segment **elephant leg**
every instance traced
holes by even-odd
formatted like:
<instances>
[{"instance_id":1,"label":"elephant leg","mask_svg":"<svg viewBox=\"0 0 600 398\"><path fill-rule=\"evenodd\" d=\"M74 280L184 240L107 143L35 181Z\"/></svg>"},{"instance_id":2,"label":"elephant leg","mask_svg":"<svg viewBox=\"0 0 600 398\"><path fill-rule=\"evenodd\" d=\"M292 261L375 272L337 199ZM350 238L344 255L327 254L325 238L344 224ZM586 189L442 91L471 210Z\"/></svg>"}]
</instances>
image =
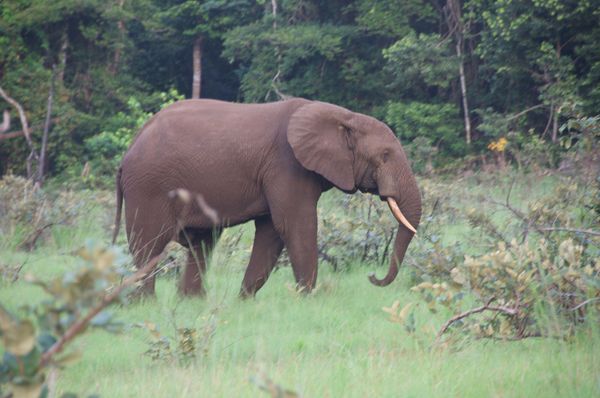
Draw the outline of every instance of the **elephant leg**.
<instances>
[{"instance_id":1,"label":"elephant leg","mask_svg":"<svg viewBox=\"0 0 600 398\"><path fill-rule=\"evenodd\" d=\"M283 223L284 226L282 235L292 266L298 289L305 293L310 293L316 284L318 256L317 247L317 222L316 203L315 206L307 206L304 211L300 211L291 217L288 215Z\"/></svg>"},{"instance_id":2,"label":"elephant leg","mask_svg":"<svg viewBox=\"0 0 600 398\"><path fill-rule=\"evenodd\" d=\"M258 290L262 287L268 278L283 248L283 242L279 234L275 229L270 216L255 219L255 236L250 261L245 274L240 292L240 297L245 298L255 295Z\"/></svg>"},{"instance_id":3,"label":"elephant leg","mask_svg":"<svg viewBox=\"0 0 600 398\"><path fill-rule=\"evenodd\" d=\"M203 278L206 271L208 259L220 235L220 231L209 231L189 234L186 238L189 251L184 271L180 282L179 289L181 294L189 296L199 296L204 297L206 293L203 283Z\"/></svg>"},{"instance_id":4,"label":"elephant leg","mask_svg":"<svg viewBox=\"0 0 600 398\"><path fill-rule=\"evenodd\" d=\"M131 236L130 241L130 250L133 255L136 268L140 269L153 259L161 254L172 237L172 229L166 228L155 230L150 228L145 230L141 230L137 236ZM153 296L155 293L155 276L152 271L149 275L142 280L142 284L134 294L134 296Z\"/></svg>"}]
</instances>

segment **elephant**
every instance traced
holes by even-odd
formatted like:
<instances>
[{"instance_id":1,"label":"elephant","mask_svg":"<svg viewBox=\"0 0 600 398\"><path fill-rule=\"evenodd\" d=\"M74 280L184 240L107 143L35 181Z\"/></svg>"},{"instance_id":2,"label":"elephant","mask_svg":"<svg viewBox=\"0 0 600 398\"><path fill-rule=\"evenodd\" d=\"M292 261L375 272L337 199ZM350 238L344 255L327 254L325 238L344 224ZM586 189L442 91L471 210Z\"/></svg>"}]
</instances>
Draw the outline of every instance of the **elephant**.
<instances>
[{"instance_id":1,"label":"elephant","mask_svg":"<svg viewBox=\"0 0 600 398\"><path fill-rule=\"evenodd\" d=\"M138 268L162 253L169 241L177 241L190 251L178 286L182 295L206 295L203 280L208 257L223 229L253 220L255 225L254 242L240 292L240 297L253 297L266 281L285 245L298 288L308 293L315 287L317 276L317 203L322 193L334 187L349 194L359 191L379 195L380 199L387 202L393 215L399 223L387 275L381 280L370 274L369 279L374 285L387 286L395 279L408 246L418 227L421 215L421 197L417 183L402 145L388 126L374 118L328 103L292 97L278 102L259 104L244 104L205 99L182 100L168 106L153 116L139 131L123 158L116 176L116 212L113 244L118 236L124 201L126 231L130 250ZM155 295L155 276L148 276L139 289L141 294Z\"/></svg>"}]
</instances>

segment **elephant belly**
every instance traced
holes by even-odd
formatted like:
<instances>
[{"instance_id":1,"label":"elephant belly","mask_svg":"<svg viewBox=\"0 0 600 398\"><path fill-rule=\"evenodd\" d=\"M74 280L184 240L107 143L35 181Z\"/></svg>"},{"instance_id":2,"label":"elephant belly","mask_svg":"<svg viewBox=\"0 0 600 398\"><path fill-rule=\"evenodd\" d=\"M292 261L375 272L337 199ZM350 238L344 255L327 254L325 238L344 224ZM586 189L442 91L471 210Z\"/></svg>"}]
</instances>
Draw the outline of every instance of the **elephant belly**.
<instances>
[{"instance_id":1,"label":"elephant belly","mask_svg":"<svg viewBox=\"0 0 600 398\"><path fill-rule=\"evenodd\" d=\"M227 227L237 225L266 214L269 212L266 200L262 194L257 192L249 192L245 195L240 195L240 191L230 192L226 190L212 190L208 188L191 187L187 189L178 188L178 194L172 198L175 217L186 227L202 228Z\"/></svg>"}]
</instances>

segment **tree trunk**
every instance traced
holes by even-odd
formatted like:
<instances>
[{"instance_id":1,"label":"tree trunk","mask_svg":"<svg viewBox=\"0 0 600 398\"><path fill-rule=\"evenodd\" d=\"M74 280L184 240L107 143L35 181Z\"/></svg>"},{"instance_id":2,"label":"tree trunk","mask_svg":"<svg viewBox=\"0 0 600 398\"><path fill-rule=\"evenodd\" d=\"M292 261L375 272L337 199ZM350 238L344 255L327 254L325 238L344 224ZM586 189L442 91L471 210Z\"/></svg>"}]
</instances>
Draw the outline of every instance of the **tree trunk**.
<instances>
[{"instance_id":1,"label":"tree trunk","mask_svg":"<svg viewBox=\"0 0 600 398\"><path fill-rule=\"evenodd\" d=\"M202 64L201 66L202 57L203 43L204 39L202 36L198 36L194 42L193 51L193 71L192 94L192 99L196 99L200 98L201 90Z\"/></svg>"},{"instance_id":2,"label":"tree trunk","mask_svg":"<svg viewBox=\"0 0 600 398\"><path fill-rule=\"evenodd\" d=\"M60 86L62 86L64 82L64 75L66 67L67 61L67 50L69 45L68 34L68 25L65 25L62 33L61 40L61 44L58 56L58 60L59 64L57 78Z\"/></svg>"},{"instance_id":3,"label":"tree trunk","mask_svg":"<svg viewBox=\"0 0 600 398\"><path fill-rule=\"evenodd\" d=\"M123 45L124 47L125 31L125 25L122 15L117 23L120 38L119 39L119 43L117 43L115 50L112 64L110 68L110 74L115 75L118 70L122 53ZM124 4L125 0L117 0L119 11L122 11Z\"/></svg>"},{"instance_id":4,"label":"tree trunk","mask_svg":"<svg viewBox=\"0 0 600 398\"><path fill-rule=\"evenodd\" d=\"M459 60L459 76L463 111L464 119L466 144L470 145L472 140L471 124L469 114L469 109L467 95L467 90L464 63L463 59L464 51L464 35L466 29L462 19L460 1L456 0L447 0L445 8L445 16L450 34L454 36L456 53Z\"/></svg>"},{"instance_id":5,"label":"tree trunk","mask_svg":"<svg viewBox=\"0 0 600 398\"><path fill-rule=\"evenodd\" d=\"M558 132L559 128L558 124L559 114L560 109L556 106L554 111L552 123L552 136L551 138L553 143L556 143L558 138Z\"/></svg>"},{"instance_id":6,"label":"tree trunk","mask_svg":"<svg viewBox=\"0 0 600 398\"><path fill-rule=\"evenodd\" d=\"M459 70L461 93L463 109L466 139L466 142L469 146L471 143L471 124L469 114L469 109L467 96L466 77L465 79L464 64L462 58L463 54L462 49L463 41L462 34L461 32L461 37L457 41L456 47L457 55L459 59Z\"/></svg>"},{"instance_id":7,"label":"tree trunk","mask_svg":"<svg viewBox=\"0 0 600 398\"><path fill-rule=\"evenodd\" d=\"M47 111L43 130L42 141L40 151L40 156L38 166L38 170L36 178L36 185L41 186L43 182L45 176L46 170L46 162L47 144L49 131L50 127L54 93L55 87L56 68L57 67L53 66L52 74L48 98L47 103Z\"/></svg>"}]
</instances>

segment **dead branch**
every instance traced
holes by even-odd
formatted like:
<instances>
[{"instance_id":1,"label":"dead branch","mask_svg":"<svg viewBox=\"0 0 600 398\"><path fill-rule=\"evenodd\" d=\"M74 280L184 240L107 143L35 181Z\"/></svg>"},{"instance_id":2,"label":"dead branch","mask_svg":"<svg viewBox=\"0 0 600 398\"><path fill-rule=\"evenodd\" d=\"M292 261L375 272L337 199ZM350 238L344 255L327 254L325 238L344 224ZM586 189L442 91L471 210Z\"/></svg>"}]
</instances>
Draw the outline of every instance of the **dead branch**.
<instances>
[{"instance_id":1,"label":"dead branch","mask_svg":"<svg viewBox=\"0 0 600 398\"><path fill-rule=\"evenodd\" d=\"M21 272L27 263L29 259L30 258L26 258L26 259L22 264L18 266L14 272L13 276L11 280L11 283L14 283L19 279L20 275Z\"/></svg>"},{"instance_id":2,"label":"dead branch","mask_svg":"<svg viewBox=\"0 0 600 398\"><path fill-rule=\"evenodd\" d=\"M26 237L22 242L18 244L18 248L24 249L27 251L32 251L35 247L37 241L45 230L57 224L52 222L42 226L42 227L38 228ZM65 222L63 221L58 223L61 224Z\"/></svg>"},{"instance_id":3,"label":"dead branch","mask_svg":"<svg viewBox=\"0 0 600 398\"><path fill-rule=\"evenodd\" d=\"M600 301L600 297L596 297L588 299L577 305L572 308L568 309L571 311L575 311L591 303L596 301Z\"/></svg>"},{"instance_id":4,"label":"dead branch","mask_svg":"<svg viewBox=\"0 0 600 398\"><path fill-rule=\"evenodd\" d=\"M435 344L439 343L441 337L449 328L452 324L456 322L472 315L486 311L492 311L502 313L511 316L516 316L519 312L518 308L515 308L503 306L492 306L491 304L495 299L495 297L492 297L483 305L464 312L453 317L446 322L443 326L438 333L436 337Z\"/></svg>"},{"instance_id":5,"label":"dead branch","mask_svg":"<svg viewBox=\"0 0 600 398\"><path fill-rule=\"evenodd\" d=\"M136 273L126 279L110 293L106 294L98 304L88 312L86 316L80 319L70 326L57 342L47 351L43 354L40 360L39 367L42 368L50 364L54 356L62 351L67 344L86 329L92 319L97 315L116 299L126 288L131 286L146 276L159 262L164 256L160 255L155 257L143 267L139 269Z\"/></svg>"},{"instance_id":6,"label":"dead branch","mask_svg":"<svg viewBox=\"0 0 600 398\"><path fill-rule=\"evenodd\" d=\"M4 110L3 115L3 120L1 125L0 126L0 133L4 133L6 131L10 128L10 113L8 110Z\"/></svg>"},{"instance_id":7,"label":"dead branch","mask_svg":"<svg viewBox=\"0 0 600 398\"><path fill-rule=\"evenodd\" d=\"M21 130L22 131L17 131L8 133L0 134L0 141L13 138L24 136L24 132Z\"/></svg>"},{"instance_id":8,"label":"dead branch","mask_svg":"<svg viewBox=\"0 0 600 398\"><path fill-rule=\"evenodd\" d=\"M32 169L31 164L34 159L36 162L39 160L39 156L32 141L28 123L27 118L22 106L16 100L11 97L0 87L0 96L7 102L17 109L21 123L23 132L31 152L27 159L27 166L28 178L32 178Z\"/></svg>"},{"instance_id":9,"label":"dead branch","mask_svg":"<svg viewBox=\"0 0 600 398\"><path fill-rule=\"evenodd\" d=\"M28 122L24 111L22 106L15 100L11 97L0 87L0 95L4 100L17 109L20 119L23 131L24 136L25 136L30 148L33 148L33 143L31 139Z\"/></svg>"},{"instance_id":10,"label":"dead branch","mask_svg":"<svg viewBox=\"0 0 600 398\"><path fill-rule=\"evenodd\" d=\"M506 119L506 121L510 121L518 118L530 112L539 108L546 107L546 105L544 104L539 104L528 108L511 116Z\"/></svg>"},{"instance_id":11,"label":"dead branch","mask_svg":"<svg viewBox=\"0 0 600 398\"><path fill-rule=\"evenodd\" d=\"M594 236L600 236L600 231L589 230L572 228L560 227L536 227L536 230L546 232L562 231L575 233L579 233Z\"/></svg>"}]
</instances>

